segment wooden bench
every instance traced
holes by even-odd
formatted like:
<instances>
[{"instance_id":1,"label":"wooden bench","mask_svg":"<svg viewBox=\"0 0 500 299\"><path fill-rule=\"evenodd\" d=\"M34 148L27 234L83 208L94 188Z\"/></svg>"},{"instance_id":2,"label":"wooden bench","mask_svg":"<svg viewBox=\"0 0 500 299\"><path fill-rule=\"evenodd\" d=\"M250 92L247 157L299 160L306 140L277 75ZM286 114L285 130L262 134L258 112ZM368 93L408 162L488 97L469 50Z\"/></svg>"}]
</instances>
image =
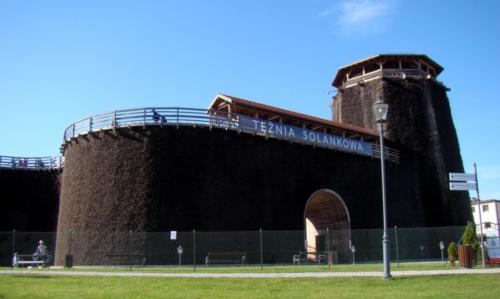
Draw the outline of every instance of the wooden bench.
<instances>
[{"instance_id":1,"label":"wooden bench","mask_svg":"<svg viewBox=\"0 0 500 299\"><path fill-rule=\"evenodd\" d=\"M240 264L245 265L246 263L246 259L247 253L245 252L208 252L205 258L205 263L206 265L213 264Z\"/></svg>"},{"instance_id":2,"label":"wooden bench","mask_svg":"<svg viewBox=\"0 0 500 299\"><path fill-rule=\"evenodd\" d=\"M106 264L110 266L144 266L146 262L146 260L145 256L141 255L137 255L117 254L108 254L105 256L106 262Z\"/></svg>"}]
</instances>

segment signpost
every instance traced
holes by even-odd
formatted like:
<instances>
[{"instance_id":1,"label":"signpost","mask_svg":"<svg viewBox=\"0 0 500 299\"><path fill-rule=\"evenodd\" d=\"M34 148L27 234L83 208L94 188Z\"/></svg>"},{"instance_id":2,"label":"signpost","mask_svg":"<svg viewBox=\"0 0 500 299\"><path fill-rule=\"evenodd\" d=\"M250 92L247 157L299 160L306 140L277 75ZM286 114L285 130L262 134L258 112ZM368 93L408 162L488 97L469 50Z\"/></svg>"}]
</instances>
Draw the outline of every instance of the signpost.
<instances>
[{"instance_id":1,"label":"signpost","mask_svg":"<svg viewBox=\"0 0 500 299\"><path fill-rule=\"evenodd\" d=\"M480 236L481 244L482 264L485 268L485 258L484 247L483 232L481 215L481 211L479 191L477 173L477 167L475 162L474 164L474 173L449 173L449 178L450 180L449 185L451 191L461 191L476 190L477 195L478 209L479 216Z\"/></svg>"}]
</instances>

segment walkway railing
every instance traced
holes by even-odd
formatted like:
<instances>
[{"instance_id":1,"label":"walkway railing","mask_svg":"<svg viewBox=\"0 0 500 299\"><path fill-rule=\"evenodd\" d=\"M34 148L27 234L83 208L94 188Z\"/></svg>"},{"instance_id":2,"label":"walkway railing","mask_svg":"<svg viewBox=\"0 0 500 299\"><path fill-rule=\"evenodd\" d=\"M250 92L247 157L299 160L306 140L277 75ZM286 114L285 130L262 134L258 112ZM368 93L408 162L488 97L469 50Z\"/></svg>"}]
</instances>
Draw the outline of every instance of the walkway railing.
<instances>
[{"instance_id":1,"label":"walkway railing","mask_svg":"<svg viewBox=\"0 0 500 299\"><path fill-rule=\"evenodd\" d=\"M64 142L68 142L80 135L84 135L96 131L139 126L195 126L214 127L248 133L250 134L308 144L315 146L376 157L380 157L380 147L374 143L369 143L358 140L350 139L354 142L363 143L358 149L353 143L338 142L321 142L325 136L323 135L310 135L315 140L300 140L299 136L293 136L283 133L289 132L290 128L295 129L299 132L304 129L288 125L284 125L274 122L250 117L245 115L231 114L226 114L222 112L203 109L171 107L173 108L146 107L137 109L117 110L112 112L86 117L70 125L64 132ZM386 147L386 158L391 161L395 162L399 162L399 151ZM270 128L282 126L280 134L271 131ZM309 135L312 130L308 130ZM324 132L316 132L320 134Z\"/></svg>"},{"instance_id":2,"label":"walkway railing","mask_svg":"<svg viewBox=\"0 0 500 299\"><path fill-rule=\"evenodd\" d=\"M0 156L0 168L8 168L31 169L61 169L64 165L64 157L60 156L50 157L22 157L4 156Z\"/></svg>"}]
</instances>

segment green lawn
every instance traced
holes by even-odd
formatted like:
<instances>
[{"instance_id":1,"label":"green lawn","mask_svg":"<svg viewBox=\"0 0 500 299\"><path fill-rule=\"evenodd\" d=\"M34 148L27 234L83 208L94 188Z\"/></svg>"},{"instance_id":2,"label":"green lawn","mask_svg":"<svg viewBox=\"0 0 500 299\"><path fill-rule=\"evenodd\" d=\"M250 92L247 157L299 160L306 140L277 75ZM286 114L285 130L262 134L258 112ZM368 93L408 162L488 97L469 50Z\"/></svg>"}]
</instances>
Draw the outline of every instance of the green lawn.
<instances>
[{"instance_id":1,"label":"green lawn","mask_svg":"<svg viewBox=\"0 0 500 299\"><path fill-rule=\"evenodd\" d=\"M277 266L273 265L265 266L261 270L260 266L234 266L230 267L214 266L196 266L196 272L203 273L278 273L285 272L289 273L300 272L360 272L383 271L383 266L380 262L375 264L358 264L354 265L348 264L336 265L332 265L331 269L326 265L287 265ZM431 263L401 263L399 268L396 263L391 264L391 271L427 270L446 270L460 268L447 265L443 265L439 262ZM194 271L192 266L176 267L134 267L131 271L144 272L177 273L191 273ZM105 267L102 268L98 267L74 267L73 271L96 271L100 272L117 271L129 271L129 268L123 267L115 267L117 268ZM72 271L65 269L59 269L62 271ZM11 269L4 266L2 269ZM476 268L482 268L480 265Z\"/></svg>"},{"instance_id":2,"label":"green lawn","mask_svg":"<svg viewBox=\"0 0 500 299\"><path fill-rule=\"evenodd\" d=\"M278 279L248 279L176 278L80 277L5 275L0 275L0 298L415 298L498 298L500 294L500 275L488 274L481 275L457 275L396 278L390 281L385 281L379 278L334 278L308 279L300 278Z\"/></svg>"}]
</instances>

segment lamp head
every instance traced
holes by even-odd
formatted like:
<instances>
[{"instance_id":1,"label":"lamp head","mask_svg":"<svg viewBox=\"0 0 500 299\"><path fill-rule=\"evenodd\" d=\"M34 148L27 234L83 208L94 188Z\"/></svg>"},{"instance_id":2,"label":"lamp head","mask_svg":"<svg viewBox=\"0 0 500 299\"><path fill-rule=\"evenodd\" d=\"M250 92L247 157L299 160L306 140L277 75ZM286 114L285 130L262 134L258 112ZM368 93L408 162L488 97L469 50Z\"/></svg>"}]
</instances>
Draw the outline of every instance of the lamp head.
<instances>
[{"instance_id":1,"label":"lamp head","mask_svg":"<svg viewBox=\"0 0 500 299\"><path fill-rule=\"evenodd\" d=\"M381 123L385 122L387 118L388 108L388 104L384 102L382 97L379 97L379 98L375 104L373 106L373 112L377 123Z\"/></svg>"}]
</instances>

